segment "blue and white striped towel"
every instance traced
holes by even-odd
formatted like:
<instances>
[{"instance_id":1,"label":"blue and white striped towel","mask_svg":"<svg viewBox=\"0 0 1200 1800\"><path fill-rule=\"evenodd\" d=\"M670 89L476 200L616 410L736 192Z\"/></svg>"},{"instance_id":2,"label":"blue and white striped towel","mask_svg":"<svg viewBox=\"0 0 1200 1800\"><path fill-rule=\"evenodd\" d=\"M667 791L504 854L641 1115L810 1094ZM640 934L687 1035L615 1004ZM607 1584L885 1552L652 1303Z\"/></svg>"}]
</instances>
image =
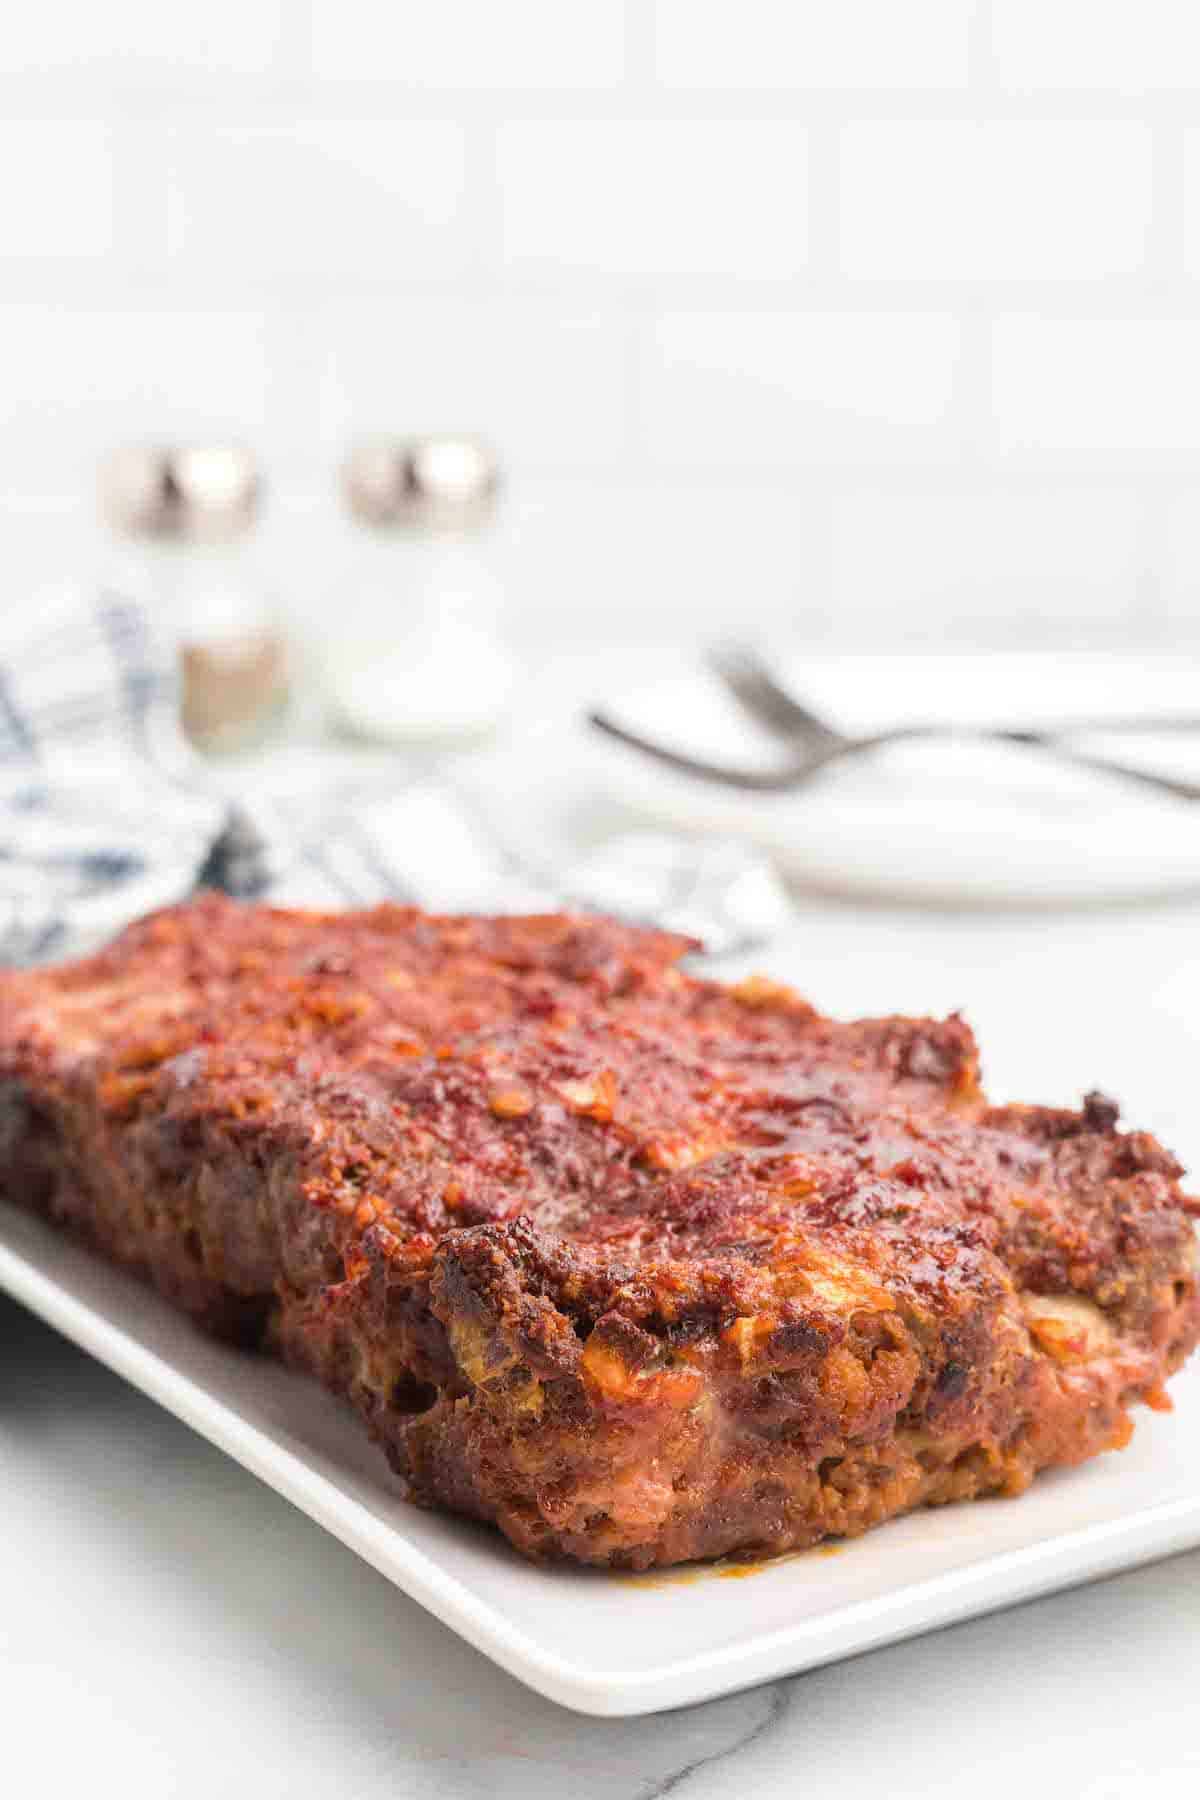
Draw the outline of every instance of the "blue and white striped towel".
<instances>
[{"instance_id":1,"label":"blue and white striped towel","mask_svg":"<svg viewBox=\"0 0 1200 1800\"><path fill-rule=\"evenodd\" d=\"M219 886L240 897L324 908L365 905L389 897L443 910L539 910L568 904L669 926L700 937L715 951L733 950L773 935L790 917L790 906L769 865L739 844L640 833L612 840L584 856L564 845L531 863L498 839L482 808L449 779L413 781L399 763L368 781L331 751L312 745L270 754L251 770L205 763L189 749L179 727L173 662L142 608L117 594L71 591L43 597L0 618L0 962L32 962L89 949L141 912L182 898L199 886Z\"/></svg>"}]
</instances>

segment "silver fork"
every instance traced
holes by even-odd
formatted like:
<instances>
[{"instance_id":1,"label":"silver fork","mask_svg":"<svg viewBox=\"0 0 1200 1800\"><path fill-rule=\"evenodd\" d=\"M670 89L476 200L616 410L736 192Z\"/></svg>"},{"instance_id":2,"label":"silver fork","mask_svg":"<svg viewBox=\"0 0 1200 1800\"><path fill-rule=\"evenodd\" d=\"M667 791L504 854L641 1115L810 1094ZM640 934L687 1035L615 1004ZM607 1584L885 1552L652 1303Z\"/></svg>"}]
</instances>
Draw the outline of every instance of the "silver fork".
<instances>
[{"instance_id":1,"label":"silver fork","mask_svg":"<svg viewBox=\"0 0 1200 1800\"><path fill-rule=\"evenodd\" d=\"M1200 729L1200 718L1139 719L1129 716L1017 728L960 726L946 723L892 727L884 731L856 736L839 731L778 684L755 652L729 644L710 653L710 666L742 708L788 745L791 754L775 768L745 768L696 757L636 733L600 709L590 713L593 727L666 765L703 780L755 792L800 791L832 766L896 743L935 740L1001 741L1043 751L1070 765L1119 778L1156 792L1187 800L1200 799L1200 782L1170 776L1081 751L1061 740L1065 731L1163 729L1181 732Z\"/></svg>"}]
</instances>

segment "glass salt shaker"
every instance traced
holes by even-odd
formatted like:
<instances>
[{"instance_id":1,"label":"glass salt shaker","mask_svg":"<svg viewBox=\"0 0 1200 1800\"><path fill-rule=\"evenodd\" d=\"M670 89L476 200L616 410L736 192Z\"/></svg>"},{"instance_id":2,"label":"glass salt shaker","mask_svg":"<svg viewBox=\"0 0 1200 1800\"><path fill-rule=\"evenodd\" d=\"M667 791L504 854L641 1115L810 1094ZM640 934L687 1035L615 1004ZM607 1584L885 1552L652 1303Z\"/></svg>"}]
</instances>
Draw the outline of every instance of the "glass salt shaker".
<instances>
[{"instance_id":1,"label":"glass salt shaker","mask_svg":"<svg viewBox=\"0 0 1200 1800\"><path fill-rule=\"evenodd\" d=\"M204 751L235 752L261 740L280 716L287 698L288 673L285 641L254 570L251 541L260 511L262 484L254 454L240 445L220 444L183 447L146 446L121 449L106 459L101 470L101 510L123 543L116 583L152 609L173 643L178 659L182 724L191 741Z\"/></svg>"},{"instance_id":2,"label":"glass salt shaker","mask_svg":"<svg viewBox=\"0 0 1200 1800\"><path fill-rule=\"evenodd\" d=\"M515 663L501 636L503 594L485 543L501 486L497 460L487 445L473 438L431 437L366 443L352 448L342 471L344 495L352 517L370 530L360 536L357 592L339 609L338 636L330 661L331 702L337 724L355 736L396 745L450 746L485 739L501 722L514 690Z\"/></svg>"}]
</instances>

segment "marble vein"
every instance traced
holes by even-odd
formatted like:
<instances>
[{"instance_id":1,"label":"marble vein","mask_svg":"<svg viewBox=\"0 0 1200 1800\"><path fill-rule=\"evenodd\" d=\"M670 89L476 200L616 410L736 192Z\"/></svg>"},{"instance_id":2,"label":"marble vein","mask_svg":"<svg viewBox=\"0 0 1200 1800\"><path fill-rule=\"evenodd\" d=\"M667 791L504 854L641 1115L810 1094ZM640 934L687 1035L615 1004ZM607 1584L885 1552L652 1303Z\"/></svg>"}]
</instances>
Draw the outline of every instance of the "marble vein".
<instances>
[{"instance_id":1,"label":"marble vein","mask_svg":"<svg viewBox=\"0 0 1200 1800\"><path fill-rule=\"evenodd\" d=\"M740 1755L767 1736L782 1720L790 1704L790 1682L775 1682L762 1690L766 1705L765 1713L731 1743L720 1750L694 1759L646 1786L639 1793L638 1800L663 1800L664 1796L678 1793L682 1786L700 1771L717 1767Z\"/></svg>"}]
</instances>

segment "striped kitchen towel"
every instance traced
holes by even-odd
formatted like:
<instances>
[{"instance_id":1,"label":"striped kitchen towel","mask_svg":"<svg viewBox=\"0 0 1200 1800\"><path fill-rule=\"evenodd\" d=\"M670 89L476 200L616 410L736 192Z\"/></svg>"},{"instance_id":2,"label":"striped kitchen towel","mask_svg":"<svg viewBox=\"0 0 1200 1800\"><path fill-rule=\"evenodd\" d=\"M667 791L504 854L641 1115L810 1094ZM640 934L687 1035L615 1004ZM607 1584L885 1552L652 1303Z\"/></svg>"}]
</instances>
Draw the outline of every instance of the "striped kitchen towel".
<instances>
[{"instance_id":1,"label":"striped kitchen towel","mask_svg":"<svg viewBox=\"0 0 1200 1800\"><path fill-rule=\"evenodd\" d=\"M495 819L452 774L414 780L399 760L364 767L331 745L297 743L233 765L204 761L189 748L179 726L174 659L140 606L117 594L69 591L41 597L0 617L0 962L25 963L72 954L97 945L131 918L206 886L282 904L335 908L394 898L438 910L546 910L566 905L663 925L700 937L714 951L729 951L775 935L790 918L790 905L769 865L742 845L638 832L591 848L586 854L534 832L518 850L497 834ZM534 857L529 842L551 843Z\"/></svg>"}]
</instances>

